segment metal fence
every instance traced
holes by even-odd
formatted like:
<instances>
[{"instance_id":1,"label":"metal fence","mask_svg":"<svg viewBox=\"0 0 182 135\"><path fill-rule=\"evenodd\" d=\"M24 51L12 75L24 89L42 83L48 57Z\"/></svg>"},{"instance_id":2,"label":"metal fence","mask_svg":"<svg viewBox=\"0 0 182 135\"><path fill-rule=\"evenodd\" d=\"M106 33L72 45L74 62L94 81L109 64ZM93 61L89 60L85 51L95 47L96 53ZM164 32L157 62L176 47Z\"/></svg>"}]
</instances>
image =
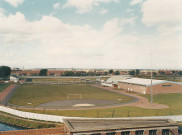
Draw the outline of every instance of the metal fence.
<instances>
[{"instance_id":1,"label":"metal fence","mask_svg":"<svg viewBox=\"0 0 182 135\"><path fill-rule=\"evenodd\" d=\"M2 106L0 106L0 111L4 112L20 117L30 119L41 120L45 121L60 122L62 123L64 121L62 120L67 118L72 119L102 119L100 120L105 119L122 119L120 120L125 119L170 119L176 121L182 121L182 115L170 116L160 116L144 117L131 117L127 118L129 117L121 118L94 118L78 117L68 117L52 115L42 114L27 112L21 111L6 107Z\"/></svg>"}]
</instances>

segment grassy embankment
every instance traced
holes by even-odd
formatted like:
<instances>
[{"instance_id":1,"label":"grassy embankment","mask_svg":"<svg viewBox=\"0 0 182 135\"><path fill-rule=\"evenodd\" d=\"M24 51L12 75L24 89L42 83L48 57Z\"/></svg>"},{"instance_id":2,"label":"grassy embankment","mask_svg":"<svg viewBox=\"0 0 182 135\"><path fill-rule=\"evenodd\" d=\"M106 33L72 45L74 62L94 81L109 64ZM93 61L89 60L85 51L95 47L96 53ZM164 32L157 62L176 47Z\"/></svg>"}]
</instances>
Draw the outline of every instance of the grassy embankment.
<instances>
[{"instance_id":1,"label":"grassy embankment","mask_svg":"<svg viewBox=\"0 0 182 135\"><path fill-rule=\"evenodd\" d=\"M1 83L0 84L0 92L2 92L5 88L9 86L11 84Z\"/></svg>"},{"instance_id":2,"label":"grassy embankment","mask_svg":"<svg viewBox=\"0 0 182 135\"><path fill-rule=\"evenodd\" d=\"M55 124L53 123L45 122L37 121L26 119L21 118L13 116L14 115L8 115L10 114L0 112L0 121L5 123L18 126L23 127L34 129L46 128L57 127L60 125L56 123Z\"/></svg>"},{"instance_id":3,"label":"grassy embankment","mask_svg":"<svg viewBox=\"0 0 182 135\"><path fill-rule=\"evenodd\" d=\"M39 105L40 104L49 102L53 101L66 100L68 95L71 94L81 94L82 98L83 99L102 100L106 100L117 101L118 103L122 103L127 102L133 100L133 98L119 94L109 91L108 91L98 88L93 87L85 84L69 85L61 85L57 86L45 85L36 85L30 84L32 85L23 85L18 88L9 102L12 104L17 105L28 106L32 106L34 107ZM73 99L78 99L81 97L71 95L70 98ZM118 100L121 99L123 100Z\"/></svg>"}]
</instances>

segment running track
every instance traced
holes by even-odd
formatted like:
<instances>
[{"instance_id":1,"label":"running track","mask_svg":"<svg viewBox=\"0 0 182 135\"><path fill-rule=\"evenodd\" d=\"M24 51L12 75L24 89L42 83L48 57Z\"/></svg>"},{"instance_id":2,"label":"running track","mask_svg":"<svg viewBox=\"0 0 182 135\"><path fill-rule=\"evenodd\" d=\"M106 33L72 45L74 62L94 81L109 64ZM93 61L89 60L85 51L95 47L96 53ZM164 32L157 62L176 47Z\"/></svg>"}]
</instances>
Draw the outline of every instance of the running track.
<instances>
[{"instance_id":1,"label":"running track","mask_svg":"<svg viewBox=\"0 0 182 135\"><path fill-rule=\"evenodd\" d=\"M168 108L168 106L160 104L154 104L156 103L151 104L148 100L148 99L141 96L139 96L136 94L126 93L128 92L122 91L117 91L112 89L114 88L110 87L104 87L96 85L92 85L93 87L97 87L105 90L110 91L121 94L132 97L135 99L129 102L116 105L101 106L97 107L83 108L84 107L76 108L68 108L64 109L54 108L46 108L46 110L79 110L96 109L112 108L114 107L131 106L139 107L143 108L154 109L163 109ZM6 104L9 100L18 86L19 85L13 84L12 84L9 86L4 90L0 93L0 99L1 105L6 105ZM17 107L20 109L28 109L26 110L32 109L32 107L20 106ZM34 110L41 110L45 108L46 107L35 107ZM14 108L18 108L16 107L11 107Z\"/></svg>"}]
</instances>

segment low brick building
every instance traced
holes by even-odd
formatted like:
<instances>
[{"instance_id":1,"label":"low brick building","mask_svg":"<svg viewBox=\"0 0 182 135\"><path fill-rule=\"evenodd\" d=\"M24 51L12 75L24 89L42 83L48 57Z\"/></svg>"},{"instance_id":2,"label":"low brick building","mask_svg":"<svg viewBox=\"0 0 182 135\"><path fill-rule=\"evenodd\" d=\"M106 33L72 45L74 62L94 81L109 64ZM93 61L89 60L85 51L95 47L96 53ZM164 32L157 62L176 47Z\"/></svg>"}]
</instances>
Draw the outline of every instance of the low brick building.
<instances>
[{"instance_id":1,"label":"low brick building","mask_svg":"<svg viewBox=\"0 0 182 135\"><path fill-rule=\"evenodd\" d=\"M66 135L178 135L178 128L177 123L171 120L167 119L159 120L161 119L131 119L127 120L109 119L101 119L83 120L69 119L65 119L64 122L64 131Z\"/></svg>"},{"instance_id":2,"label":"low brick building","mask_svg":"<svg viewBox=\"0 0 182 135\"><path fill-rule=\"evenodd\" d=\"M131 79L121 80L118 82L118 88L120 89L129 90L127 91L132 91L144 94L150 94L151 90L151 81L150 79L134 78L129 78ZM182 93L182 83L173 82L164 80L154 80L153 78L152 83L152 89L154 94L163 93Z\"/></svg>"},{"instance_id":3,"label":"low brick building","mask_svg":"<svg viewBox=\"0 0 182 135\"><path fill-rule=\"evenodd\" d=\"M22 70L24 71L18 70L17 71L15 70L11 72L13 73L11 74L18 76L39 76L40 70ZM47 75L48 76L60 76L66 71L64 70L48 70Z\"/></svg>"}]
</instances>

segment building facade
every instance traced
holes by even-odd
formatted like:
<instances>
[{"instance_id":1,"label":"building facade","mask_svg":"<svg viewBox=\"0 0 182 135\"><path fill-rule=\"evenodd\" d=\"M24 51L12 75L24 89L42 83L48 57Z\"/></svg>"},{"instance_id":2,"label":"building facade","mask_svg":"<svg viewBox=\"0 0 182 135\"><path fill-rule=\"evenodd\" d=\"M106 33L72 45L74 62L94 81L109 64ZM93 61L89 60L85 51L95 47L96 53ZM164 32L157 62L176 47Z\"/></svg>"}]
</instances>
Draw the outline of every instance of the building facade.
<instances>
[{"instance_id":1,"label":"building facade","mask_svg":"<svg viewBox=\"0 0 182 135\"><path fill-rule=\"evenodd\" d=\"M132 78L128 79L119 81L118 86L119 89L123 89L129 91L131 91L144 94L150 94L151 92L151 80L149 79L135 78ZM163 93L182 93L182 83L178 83L169 81L161 80L154 80L153 78L152 83L152 90L154 94Z\"/></svg>"}]
</instances>

